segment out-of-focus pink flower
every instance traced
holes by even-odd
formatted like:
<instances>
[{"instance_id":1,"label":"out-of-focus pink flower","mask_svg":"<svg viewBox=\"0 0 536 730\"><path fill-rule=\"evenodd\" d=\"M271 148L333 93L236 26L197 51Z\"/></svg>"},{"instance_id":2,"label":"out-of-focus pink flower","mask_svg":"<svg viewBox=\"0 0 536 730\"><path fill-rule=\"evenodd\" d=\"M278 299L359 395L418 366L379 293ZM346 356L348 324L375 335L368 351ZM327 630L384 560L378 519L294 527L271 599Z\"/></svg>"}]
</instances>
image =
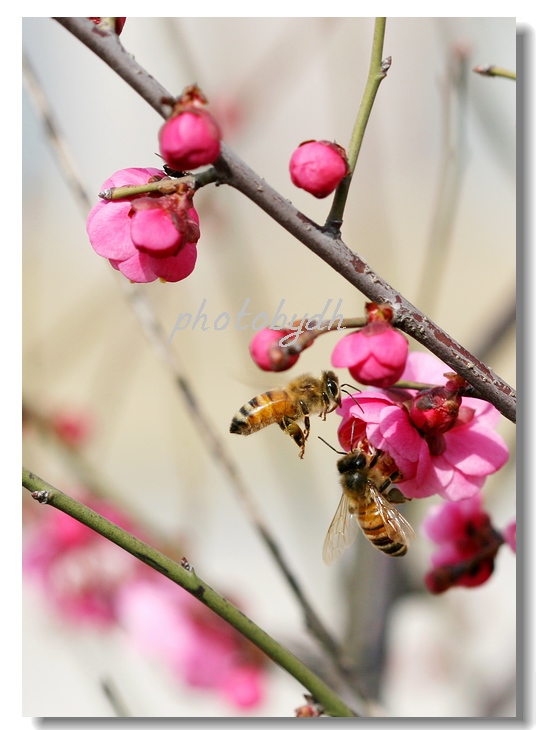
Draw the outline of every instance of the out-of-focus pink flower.
<instances>
[{"instance_id":1,"label":"out-of-focus pink flower","mask_svg":"<svg viewBox=\"0 0 536 730\"><path fill-rule=\"evenodd\" d=\"M363 384L383 388L387 388L399 380L404 370L408 354L408 342L405 336L391 325L391 320L393 315L392 308L387 305L378 305L374 303L368 303L366 307L368 322L361 330L344 337L336 344L331 359L333 367L347 367L353 378Z\"/></svg>"},{"instance_id":2,"label":"out-of-focus pink flower","mask_svg":"<svg viewBox=\"0 0 536 730\"><path fill-rule=\"evenodd\" d=\"M75 447L79 447L87 441L91 433L92 428L92 424L88 415L84 413L76 413L72 411L65 410L61 410L51 416L50 423L53 430L59 439L69 446Z\"/></svg>"},{"instance_id":3,"label":"out-of-focus pink flower","mask_svg":"<svg viewBox=\"0 0 536 730\"><path fill-rule=\"evenodd\" d=\"M111 265L132 281L139 283L148 283L160 278L166 281L175 282L186 278L194 269L197 256L196 243L199 237L199 218L188 194L175 193L167 196L136 196L114 200L100 200L90 211L87 221L87 230L91 244L97 254L110 260ZM141 185L166 177L162 171L154 168L128 168L117 172L104 182L100 190L128 185Z\"/></svg>"},{"instance_id":4,"label":"out-of-focus pink flower","mask_svg":"<svg viewBox=\"0 0 536 730\"><path fill-rule=\"evenodd\" d=\"M236 707L245 709L257 706L264 699L264 657L232 627L185 591L162 577L156 575L147 579L132 581L123 586L118 597L118 613L120 622L139 651L163 661L181 680L194 687L217 690Z\"/></svg>"},{"instance_id":5,"label":"out-of-focus pink flower","mask_svg":"<svg viewBox=\"0 0 536 730\"><path fill-rule=\"evenodd\" d=\"M116 619L115 598L120 585L149 569L128 553L76 520L56 509L50 509L45 516L32 530L25 543L23 551L23 569L26 575L34 580L42 589L46 597L63 618L76 622L84 622L103 628L110 626ZM111 521L130 532L134 532L132 523L113 506L100 500L81 498L85 504Z\"/></svg>"},{"instance_id":6,"label":"out-of-focus pink flower","mask_svg":"<svg viewBox=\"0 0 536 730\"><path fill-rule=\"evenodd\" d=\"M342 417L339 433L340 444L348 451L366 436L372 446L388 453L394 460L404 479L396 485L407 498L421 498L437 494L451 501L466 499L477 494L487 476L501 468L508 459L508 449L502 438L493 430L501 415L492 405L482 400L463 397L456 423L446 432L429 440L411 422L407 408L402 404L408 397L408 392L397 396L379 391L360 393L344 400L338 412ZM441 382L447 367L436 358L426 353L410 353L402 379L428 383Z\"/></svg>"},{"instance_id":7,"label":"out-of-focus pink flower","mask_svg":"<svg viewBox=\"0 0 536 730\"><path fill-rule=\"evenodd\" d=\"M299 360L299 354L293 355L289 354L288 347L280 347L279 342L281 338L287 335L292 334L293 330L276 330L265 328L258 331L250 341L249 350L252 358L259 368L266 371L283 371L289 369Z\"/></svg>"},{"instance_id":8,"label":"out-of-focus pink flower","mask_svg":"<svg viewBox=\"0 0 536 730\"><path fill-rule=\"evenodd\" d=\"M292 155L289 166L291 178L294 185L305 190L318 198L324 198L334 191L348 172L348 164L346 154L343 148L336 144L325 140L319 141L310 141L302 142Z\"/></svg>"},{"instance_id":9,"label":"out-of-focus pink flower","mask_svg":"<svg viewBox=\"0 0 536 730\"><path fill-rule=\"evenodd\" d=\"M422 524L423 533L437 544L438 548L432 556L432 569L425 577L425 582L429 590L434 593L440 593L454 586L476 587L487 581L493 571L496 553L503 542L502 536L493 528L489 515L482 509L481 493L471 498L455 502L448 502L432 507Z\"/></svg>"},{"instance_id":10,"label":"out-of-focus pink flower","mask_svg":"<svg viewBox=\"0 0 536 730\"><path fill-rule=\"evenodd\" d=\"M516 551L516 518L510 523L507 526L503 531L503 538L509 545L515 554Z\"/></svg>"}]
</instances>

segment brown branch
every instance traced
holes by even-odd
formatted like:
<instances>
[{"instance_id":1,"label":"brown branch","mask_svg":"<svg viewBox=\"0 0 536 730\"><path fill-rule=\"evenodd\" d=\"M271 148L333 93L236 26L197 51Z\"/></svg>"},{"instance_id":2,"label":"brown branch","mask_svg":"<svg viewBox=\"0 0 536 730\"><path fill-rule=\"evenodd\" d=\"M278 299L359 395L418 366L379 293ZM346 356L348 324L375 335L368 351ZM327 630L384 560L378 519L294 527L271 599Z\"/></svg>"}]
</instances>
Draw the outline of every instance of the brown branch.
<instances>
[{"instance_id":1,"label":"brown branch","mask_svg":"<svg viewBox=\"0 0 536 730\"><path fill-rule=\"evenodd\" d=\"M348 247L341 239L328 236L318 225L309 219L262 179L225 145L222 145L222 153L215 165L221 181L237 189L249 198L284 228L371 300L378 303L390 303L395 312L395 324L434 354L474 386L477 392L496 407L505 417L516 422L516 391L443 330L371 269L365 261ZM55 18L59 22L107 63L165 119L169 113L169 92L163 87L125 51L116 35L105 31L84 18Z\"/></svg>"}]
</instances>

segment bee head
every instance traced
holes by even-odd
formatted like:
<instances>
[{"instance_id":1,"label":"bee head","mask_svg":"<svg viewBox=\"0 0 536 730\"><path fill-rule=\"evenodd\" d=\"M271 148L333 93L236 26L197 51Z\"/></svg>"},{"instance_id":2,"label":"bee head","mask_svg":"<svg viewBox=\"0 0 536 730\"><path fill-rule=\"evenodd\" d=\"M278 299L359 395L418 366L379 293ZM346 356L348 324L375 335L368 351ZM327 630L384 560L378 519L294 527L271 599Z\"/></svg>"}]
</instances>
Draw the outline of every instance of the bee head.
<instances>
[{"instance_id":1,"label":"bee head","mask_svg":"<svg viewBox=\"0 0 536 730\"><path fill-rule=\"evenodd\" d=\"M367 457L362 451L352 451L342 456L339 460L337 466L340 473L343 474L349 472L359 472L365 468L367 464Z\"/></svg>"},{"instance_id":2,"label":"bee head","mask_svg":"<svg viewBox=\"0 0 536 730\"><path fill-rule=\"evenodd\" d=\"M331 400L335 403L337 407L341 407L341 393L338 378L336 374L332 371L324 371L323 376L324 386Z\"/></svg>"}]
</instances>

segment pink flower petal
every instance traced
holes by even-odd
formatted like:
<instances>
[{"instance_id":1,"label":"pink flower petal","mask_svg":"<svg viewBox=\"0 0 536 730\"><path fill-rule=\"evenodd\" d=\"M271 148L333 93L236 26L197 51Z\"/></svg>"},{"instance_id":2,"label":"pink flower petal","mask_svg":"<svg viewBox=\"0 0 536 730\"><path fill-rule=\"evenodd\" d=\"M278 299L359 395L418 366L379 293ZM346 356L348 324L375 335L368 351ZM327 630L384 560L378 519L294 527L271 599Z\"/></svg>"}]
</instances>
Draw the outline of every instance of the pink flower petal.
<instances>
[{"instance_id":1,"label":"pink flower petal","mask_svg":"<svg viewBox=\"0 0 536 730\"><path fill-rule=\"evenodd\" d=\"M152 261L151 257L134 249L135 253L124 261L117 262L117 269L131 281L137 283L146 283L154 281L159 277L154 272L151 265Z\"/></svg>"},{"instance_id":2,"label":"pink flower petal","mask_svg":"<svg viewBox=\"0 0 536 730\"><path fill-rule=\"evenodd\" d=\"M191 274L195 267L197 256L197 246L193 243L186 243L175 256L171 256L159 259L152 258L150 264L155 277L159 277L169 282L176 282L185 278Z\"/></svg>"},{"instance_id":3,"label":"pink flower petal","mask_svg":"<svg viewBox=\"0 0 536 730\"><path fill-rule=\"evenodd\" d=\"M139 251L155 257L162 257L174 255L180 246L182 235L175 226L171 216L167 211L160 208L153 208L138 211L132 216L130 226L130 233L133 244Z\"/></svg>"}]
</instances>

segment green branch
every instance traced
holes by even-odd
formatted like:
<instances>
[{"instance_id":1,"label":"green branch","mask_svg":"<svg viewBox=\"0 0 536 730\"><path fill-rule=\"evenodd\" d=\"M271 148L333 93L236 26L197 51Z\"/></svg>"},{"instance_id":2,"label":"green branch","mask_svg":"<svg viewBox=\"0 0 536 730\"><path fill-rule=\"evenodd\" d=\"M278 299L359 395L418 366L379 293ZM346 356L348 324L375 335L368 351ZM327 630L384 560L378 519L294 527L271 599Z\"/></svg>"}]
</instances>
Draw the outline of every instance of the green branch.
<instances>
[{"instance_id":1,"label":"green branch","mask_svg":"<svg viewBox=\"0 0 536 730\"><path fill-rule=\"evenodd\" d=\"M391 64L391 57L382 62L383 46L385 32L386 18L376 18L375 25L369 72L363 96L347 151L349 171L337 189L330 212L326 221L325 228L334 231L339 231L342 224L343 215L353 174L355 169L368 121L370 116L375 98L381 82L385 77Z\"/></svg>"},{"instance_id":2,"label":"green branch","mask_svg":"<svg viewBox=\"0 0 536 730\"><path fill-rule=\"evenodd\" d=\"M356 714L321 680L295 656L254 623L237 608L198 577L191 567L183 567L158 551L79 502L53 487L27 469L22 468L22 485L31 492L34 499L43 504L51 505L67 514L106 538L182 587L224 619L258 647L306 688L323 707L327 714L338 717L352 717Z\"/></svg>"}]
</instances>

